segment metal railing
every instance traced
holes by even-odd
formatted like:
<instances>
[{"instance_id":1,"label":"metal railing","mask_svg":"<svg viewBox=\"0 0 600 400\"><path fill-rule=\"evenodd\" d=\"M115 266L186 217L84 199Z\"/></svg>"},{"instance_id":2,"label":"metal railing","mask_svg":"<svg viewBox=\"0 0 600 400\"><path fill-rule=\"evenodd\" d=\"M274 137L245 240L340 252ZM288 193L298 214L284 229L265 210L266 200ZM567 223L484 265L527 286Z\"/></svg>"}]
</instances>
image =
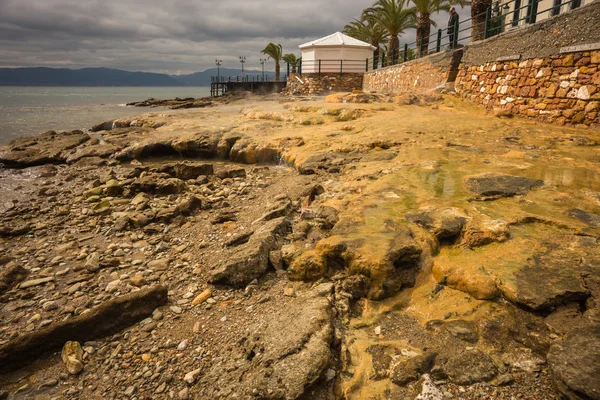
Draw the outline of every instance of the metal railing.
<instances>
[{"instance_id":1,"label":"metal railing","mask_svg":"<svg viewBox=\"0 0 600 400\"><path fill-rule=\"evenodd\" d=\"M402 49L396 49L391 55L381 51L378 59L368 58L366 71L371 71L375 69L398 64L428 55L455 48L472 40L486 39L517 27L536 23L540 16L549 17L557 16L563 12L577 8L584 4L584 0L553 0L551 7L539 11L540 0L511 0L504 2L496 2L484 12L473 17L459 22L452 27L445 29L439 29L427 37L422 37L417 41L405 44ZM474 20L479 22L473 24Z\"/></svg>"},{"instance_id":2,"label":"metal railing","mask_svg":"<svg viewBox=\"0 0 600 400\"><path fill-rule=\"evenodd\" d=\"M269 75L257 74L243 74L245 75L227 76L211 76L211 83L251 82L276 82L275 78ZM283 73L280 77L279 81L287 81L287 75Z\"/></svg>"}]
</instances>

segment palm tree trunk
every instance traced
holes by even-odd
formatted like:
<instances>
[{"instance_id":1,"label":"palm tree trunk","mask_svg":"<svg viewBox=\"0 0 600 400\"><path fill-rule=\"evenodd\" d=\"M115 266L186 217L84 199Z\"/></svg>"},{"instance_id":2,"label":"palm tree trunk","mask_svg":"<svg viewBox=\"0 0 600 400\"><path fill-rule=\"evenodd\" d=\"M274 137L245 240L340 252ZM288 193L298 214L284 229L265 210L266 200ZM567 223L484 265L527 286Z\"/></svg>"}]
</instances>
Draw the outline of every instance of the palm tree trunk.
<instances>
[{"instance_id":1,"label":"palm tree trunk","mask_svg":"<svg viewBox=\"0 0 600 400\"><path fill-rule=\"evenodd\" d=\"M398 59L399 55L399 40L398 36L395 36L390 39L388 47L388 60L387 65L393 65L397 64Z\"/></svg>"},{"instance_id":2,"label":"palm tree trunk","mask_svg":"<svg viewBox=\"0 0 600 400\"><path fill-rule=\"evenodd\" d=\"M418 57L424 56L428 54L429 41L430 37L430 32L431 22L429 13L420 13L418 17L416 26L417 32L417 46L416 44Z\"/></svg>"},{"instance_id":3,"label":"palm tree trunk","mask_svg":"<svg viewBox=\"0 0 600 400\"><path fill-rule=\"evenodd\" d=\"M484 39L485 33L485 26L486 12L488 8L492 6L492 0L472 0L471 8L472 26L472 41Z\"/></svg>"},{"instance_id":4,"label":"palm tree trunk","mask_svg":"<svg viewBox=\"0 0 600 400\"><path fill-rule=\"evenodd\" d=\"M278 81L280 80L280 64L279 60L275 60L275 80Z\"/></svg>"}]
</instances>

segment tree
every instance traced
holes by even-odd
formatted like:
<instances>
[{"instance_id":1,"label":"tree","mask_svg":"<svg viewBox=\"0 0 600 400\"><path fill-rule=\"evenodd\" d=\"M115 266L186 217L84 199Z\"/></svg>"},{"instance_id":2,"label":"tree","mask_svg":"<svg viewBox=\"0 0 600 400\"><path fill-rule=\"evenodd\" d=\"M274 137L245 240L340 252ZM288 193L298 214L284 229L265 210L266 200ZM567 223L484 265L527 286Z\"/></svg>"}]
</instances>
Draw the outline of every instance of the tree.
<instances>
[{"instance_id":1,"label":"tree","mask_svg":"<svg viewBox=\"0 0 600 400\"><path fill-rule=\"evenodd\" d=\"M388 38L388 46L387 51L388 65L393 65L397 63L399 54L399 36L407 29L416 27L416 19L414 9L405 8L408 4L408 0L378 0L372 7L365 10L364 14L370 18L374 18L385 30Z\"/></svg>"},{"instance_id":2,"label":"tree","mask_svg":"<svg viewBox=\"0 0 600 400\"><path fill-rule=\"evenodd\" d=\"M484 39L485 33L485 27L486 13L487 9L492 6L492 0L472 0L471 5L472 29L472 36L471 40L479 40Z\"/></svg>"},{"instance_id":3,"label":"tree","mask_svg":"<svg viewBox=\"0 0 600 400\"><path fill-rule=\"evenodd\" d=\"M448 12L452 6L457 5L462 7L466 5L470 4L469 0L412 0L414 6L413 8L417 16L416 23L416 46L419 56L427 55L430 37L430 30L431 26L437 27L436 26L435 22L431 20L431 14L437 13L443 11ZM421 37L423 41L421 48Z\"/></svg>"},{"instance_id":4,"label":"tree","mask_svg":"<svg viewBox=\"0 0 600 400\"><path fill-rule=\"evenodd\" d=\"M280 60L281 62L283 52L281 44L275 44L271 42L260 52L272 58L275 62L275 80L278 81L280 80Z\"/></svg>"},{"instance_id":5,"label":"tree","mask_svg":"<svg viewBox=\"0 0 600 400\"><path fill-rule=\"evenodd\" d=\"M292 69L291 73L296 73L298 64L301 62L301 58L297 58L295 54L289 53L291 54L287 54L282 57L283 61L284 61L290 65Z\"/></svg>"},{"instance_id":6,"label":"tree","mask_svg":"<svg viewBox=\"0 0 600 400\"><path fill-rule=\"evenodd\" d=\"M357 39L368 43L377 48L373 51L373 65L376 66L378 65L381 46L386 40L386 29L380 24L379 24L374 16L363 13L361 19L355 19L344 27L343 32L344 33L356 39Z\"/></svg>"}]
</instances>

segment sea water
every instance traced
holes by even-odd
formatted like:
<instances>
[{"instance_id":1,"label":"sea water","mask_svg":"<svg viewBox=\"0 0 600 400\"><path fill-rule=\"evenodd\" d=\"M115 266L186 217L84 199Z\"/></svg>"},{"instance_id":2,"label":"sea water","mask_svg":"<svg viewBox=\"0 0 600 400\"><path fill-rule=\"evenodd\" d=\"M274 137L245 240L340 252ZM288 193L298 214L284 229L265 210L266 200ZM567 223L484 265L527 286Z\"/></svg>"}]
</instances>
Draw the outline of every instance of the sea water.
<instances>
[{"instance_id":1,"label":"sea water","mask_svg":"<svg viewBox=\"0 0 600 400\"><path fill-rule=\"evenodd\" d=\"M126 107L125 103L144 100L151 97L162 99L193 97L207 97L210 93L210 87L27 87L8 86L0 88L0 145L6 144L11 140L21 136L27 136L38 135L50 130L61 131L68 131L77 129L86 130L97 123L112 119L149 112L150 108Z\"/></svg>"}]
</instances>

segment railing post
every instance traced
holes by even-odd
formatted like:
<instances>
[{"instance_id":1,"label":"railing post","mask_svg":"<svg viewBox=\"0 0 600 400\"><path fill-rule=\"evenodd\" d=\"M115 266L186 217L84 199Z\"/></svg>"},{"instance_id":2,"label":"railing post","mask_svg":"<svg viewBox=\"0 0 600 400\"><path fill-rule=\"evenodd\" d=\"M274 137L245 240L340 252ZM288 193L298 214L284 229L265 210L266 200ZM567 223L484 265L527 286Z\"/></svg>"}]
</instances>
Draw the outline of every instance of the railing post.
<instances>
[{"instance_id":1,"label":"railing post","mask_svg":"<svg viewBox=\"0 0 600 400\"><path fill-rule=\"evenodd\" d=\"M369 68L369 60L367 57L365 67L366 68L365 72L368 72Z\"/></svg>"},{"instance_id":2,"label":"railing post","mask_svg":"<svg viewBox=\"0 0 600 400\"><path fill-rule=\"evenodd\" d=\"M418 56L420 59L423 55L424 38L422 36L419 41L419 49Z\"/></svg>"},{"instance_id":3,"label":"railing post","mask_svg":"<svg viewBox=\"0 0 600 400\"><path fill-rule=\"evenodd\" d=\"M458 42L459 24L459 23L457 20L454 25L454 31L452 48L455 49L456 49Z\"/></svg>"},{"instance_id":4,"label":"railing post","mask_svg":"<svg viewBox=\"0 0 600 400\"><path fill-rule=\"evenodd\" d=\"M440 52L441 50L441 45L442 33L442 29L438 29L437 38L436 48L436 52Z\"/></svg>"},{"instance_id":5,"label":"railing post","mask_svg":"<svg viewBox=\"0 0 600 400\"><path fill-rule=\"evenodd\" d=\"M485 40L491 36L490 28L492 15L492 9L493 8L489 7L486 10L485 22L484 35Z\"/></svg>"},{"instance_id":6,"label":"railing post","mask_svg":"<svg viewBox=\"0 0 600 400\"><path fill-rule=\"evenodd\" d=\"M408 58L408 45L409 44L405 43L404 47L403 62L406 62Z\"/></svg>"},{"instance_id":7,"label":"railing post","mask_svg":"<svg viewBox=\"0 0 600 400\"><path fill-rule=\"evenodd\" d=\"M342 76L343 70L343 60L340 60L340 76Z\"/></svg>"},{"instance_id":8,"label":"railing post","mask_svg":"<svg viewBox=\"0 0 600 400\"><path fill-rule=\"evenodd\" d=\"M385 59L386 55L385 51L382 51L381 54L381 67L384 68L385 66Z\"/></svg>"},{"instance_id":9,"label":"railing post","mask_svg":"<svg viewBox=\"0 0 600 400\"><path fill-rule=\"evenodd\" d=\"M535 24L537 19L538 9L538 0L532 0L531 7L531 13L529 21L531 24Z\"/></svg>"},{"instance_id":10,"label":"railing post","mask_svg":"<svg viewBox=\"0 0 600 400\"><path fill-rule=\"evenodd\" d=\"M319 59L318 62L318 72L320 78L321 75L321 59Z\"/></svg>"},{"instance_id":11,"label":"railing post","mask_svg":"<svg viewBox=\"0 0 600 400\"><path fill-rule=\"evenodd\" d=\"M290 73L290 64L289 63L285 63L287 64L287 75L291 74Z\"/></svg>"}]
</instances>

